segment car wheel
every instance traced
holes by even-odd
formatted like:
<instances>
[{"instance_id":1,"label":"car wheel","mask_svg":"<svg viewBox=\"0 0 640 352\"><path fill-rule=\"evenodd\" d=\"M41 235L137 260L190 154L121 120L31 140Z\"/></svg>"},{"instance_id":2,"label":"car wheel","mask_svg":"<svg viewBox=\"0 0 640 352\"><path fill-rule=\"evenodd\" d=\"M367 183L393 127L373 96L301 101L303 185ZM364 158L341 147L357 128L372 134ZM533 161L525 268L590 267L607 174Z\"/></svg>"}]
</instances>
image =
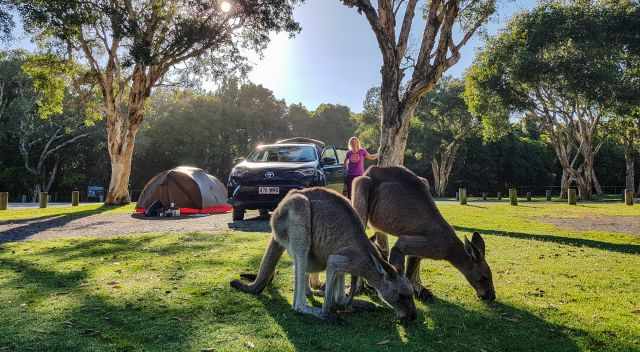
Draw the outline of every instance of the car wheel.
<instances>
[{"instance_id":1,"label":"car wheel","mask_svg":"<svg viewBox=\"0 0 640 352\"><path fill-rule=\"evenodd\" d=\"M263 218L268 218L269 216L269 210L267 209L260 209L259 212L260 217Z\"/></svg>"},{"instance_id":2,"label":"car wheel","mask_svg":"<svg viewBox=\"0 0 640 352\"><path fill-rule=\"evenodd\" d=\"M233 221L241 221L244 219L245 211L244 209L240 208L233 208Z\"/></svg>"}]
</instances>

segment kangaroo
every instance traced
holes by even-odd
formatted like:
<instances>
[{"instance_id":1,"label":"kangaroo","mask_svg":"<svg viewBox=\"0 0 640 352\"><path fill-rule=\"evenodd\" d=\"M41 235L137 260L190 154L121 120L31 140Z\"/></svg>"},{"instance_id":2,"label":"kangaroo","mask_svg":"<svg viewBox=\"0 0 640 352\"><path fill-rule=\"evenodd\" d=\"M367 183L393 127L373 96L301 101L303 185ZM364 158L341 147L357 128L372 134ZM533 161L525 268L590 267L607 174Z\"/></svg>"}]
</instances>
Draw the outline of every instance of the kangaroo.
<instances>
[{"instance_id":1,"label":"kangaroo","mask_svg":"<svg viewBox=\"0 0 640 352\"><path fill-rule=\"evenodd\" d=\"M364 226L347 199L335 192L324 188L310 188L290 191L280 203L272 215L271 224L273 233L262 259L258 273L253 282L247 283L237 280L231 281L231 286L241 291L254 294L260 294L273 277L277 264L285 249L294 260L294 292L293 309L298 312L313 315L322 319L331 319L336 306L351 307L353 300L345 294L345 273L365 278L385 303L395 309L397 317L402 320L415 320L417 314L413 298L413 290L408 279L398 273L382 256L366 236ZM309 306L305 294L309 292L309 273L315 273L326 270L326 283L324 293L324 302L321 309ZM252 279L253 275L246 275L241 277Z\"/></svg>"},{"instance_id":2,"label":"kangaroo","mask_svg":"<svg viewBox=\"0 0 640 352\"><path fill-rule=\"evenodd\" d=\"M353 184L352 203L364 225L368 223L377 230L399 237L390 254L390 261L400 272L404 274L405 256L408 256L406 266L406 276L411 280L416 297L423 302L432 299L432 293L421 284L419 275L420 259L425 258L448 261L461 272L475 290L478 297L484 300L494 300L496 296L490 268L485 259L485 243L479 233L474 232L470 242L465 236L464 243L457 237L454 230L441 215L430 193L428 181L419 177L405 167L382 167L372 166L362 176L355 179ZM381 247L388 248L386 235L378 232L376 236Z\"/></svg>"}]
</instances>

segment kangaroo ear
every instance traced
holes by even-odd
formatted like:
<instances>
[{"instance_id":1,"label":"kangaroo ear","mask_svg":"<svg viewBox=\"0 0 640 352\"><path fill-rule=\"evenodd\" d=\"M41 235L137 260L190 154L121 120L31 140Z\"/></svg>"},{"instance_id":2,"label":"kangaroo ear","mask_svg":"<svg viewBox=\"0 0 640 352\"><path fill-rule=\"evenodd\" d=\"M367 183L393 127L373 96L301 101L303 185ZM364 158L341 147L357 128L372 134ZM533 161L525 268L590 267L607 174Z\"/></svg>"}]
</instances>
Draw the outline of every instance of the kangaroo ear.
<instances>
[{"instance_id":1,"label":"kangaroo ear","mask_svg":"<svg viewBox=\"0 0 640 352\"><path fill-rule=\"evenodd\" d=\"M479 252L482 258L484 258L485 254L485 243L483 239L479 233L474 231L471 242L473 245Z\"/></svg>"},{"instance_id":2,"label":"kangaroo ear","mask_svg":"<svg viewBox=\"0 0 640 352\"><path fill-rule=\"evenodd\" d=\"M476 260L475 256L475 252L473 246L466 236L464 238L464 247L465 251L474 261Z\"/></svg>"},{"instance_id":3,"label":"kangaroo ear","mask_svg":"<svg viewBox=\"0 0 640 352\"><path fill-rule=\"evenodd\" d=\"M390 264L380 259L373 253L369 253L371 259L374 264L376 271L387 279L389 280L393 280L397 278L398 274L395 268Z\"/></svg>"},{"instance_id":4,"label":"kangaroo ear","mask_svg":"<svg viewBox=\"0 0 640 352\"><path fill-rule=\"evenodd\" d=\"M471 243L465 235L464 242L464 248L466 253L470 256L473 261L478 262L482 259L481 255L478 249L474 246L472 242Z\"/></svg>"}]
</instances>

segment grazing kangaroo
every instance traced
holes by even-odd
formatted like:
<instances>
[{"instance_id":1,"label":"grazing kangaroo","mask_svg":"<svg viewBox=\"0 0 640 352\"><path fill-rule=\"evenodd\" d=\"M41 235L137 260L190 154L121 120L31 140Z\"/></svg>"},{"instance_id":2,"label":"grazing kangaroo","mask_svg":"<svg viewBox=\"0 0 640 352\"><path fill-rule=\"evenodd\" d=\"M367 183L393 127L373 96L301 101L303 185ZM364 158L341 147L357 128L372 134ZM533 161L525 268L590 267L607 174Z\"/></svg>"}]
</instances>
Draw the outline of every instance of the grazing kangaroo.
<instances>
[{"instance_id":1,"label":"grazing kangaroo","mask_svg":"<svg viewBox=\"0 0 640 352\"><path fill-rule=\"evenodd\" d=\"M345 273L364 278L373 286L382 300L394 308L399 319L414 320L416 316L416 309L413 300L413 290L408 280L386 261L366 236L364 226L346 198L333 191L322 188L308 188L310 189L290 191L273 213L271 220L273 234L261 262L259 272L253 282L247 284L239 280L232 281L231 286L244 292L255 294L259 294L272 279L278 262L286 248L294 263L294 292L293 309L301 313L310 314L320 318L330 318L336 306L351 306L353 297L348 297L345 292ZM323 309L308 306L305 295L308 291L309 273L315 273L326 269L326 279ZM251 274L242 278L254 278Z\"/></svg>"},{"instance_id":2,"label":"grazing kangaroo","mask_svg":"<svg viewBox=\"0 0 640 352\"><path fill-rule=\"evenodd\" d=\"M406 275L412 282L416 297L424 302L432 297L431 292L421 284L419 274L420 259L425 258L448 261L462 273L481 299L486 300L495 300L495 293L491 270L485 259L485 243L481 236L475 231L470 242L465 236L464 243L457 237L453 229L442 216L431 196L427 180L419 177L405 167L382 167L372 166L362 176L355 179L353 186L352 203L364 225L368 223L380 231L399 237L390 254L390 261L400 272L404 272L405 256L407 256ZM386 235L377 233L380 246L388 248Z\"/></svg>"}]
</instances>

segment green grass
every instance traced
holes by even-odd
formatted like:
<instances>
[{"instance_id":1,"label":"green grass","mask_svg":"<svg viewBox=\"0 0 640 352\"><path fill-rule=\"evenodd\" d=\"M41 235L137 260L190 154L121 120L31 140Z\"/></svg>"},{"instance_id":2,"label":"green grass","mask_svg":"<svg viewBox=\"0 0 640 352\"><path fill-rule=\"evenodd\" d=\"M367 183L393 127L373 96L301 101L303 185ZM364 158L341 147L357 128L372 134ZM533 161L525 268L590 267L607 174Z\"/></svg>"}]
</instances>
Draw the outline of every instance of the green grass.
<instances>
[{"instance_id":1,"label":"green grass","mask_svg":"<svg viewBox=\"0 0 640 352\"><path fill-rule=\"evenodd\" d=\"M232 290L227 283L241 272L256 271L268 237L266 233L182 234L159 234L108 239L74 239L3 244L0 249L0 351L200 351L209 349L224 351L533 351L640 351L640 237L620 234L561 230L537 220L550 216L578 217L588 215L627 215L640 216L640 206L628 207L618 204L590 204L572 207L563 204L523 203L517 207L476 203L468 206L442 205L441 210L462 236L478 229L485 237L488 258L493 270L498 298L494 304L487 305L479 301L459 273L445 262L424 261L422 276L437 296L434 304L418 304L419 316L415 323L404 326L393 321L393 312L387 309L345 316L341 323L330 324L292 312L291 260L285 255L272 286L256 297ZM41 216L38 210L29 216Z\"/></svg>"},{"instance_id":2,"label":"green grass","mask_svg":"<svg viewBox=\"0 0 640 352\"><path fill-rule=\"evenodd\" d=\"M3 221L7 221L31 219L40 219L58 216L79 217L103 213L132 213L135 209L135 204L133 203L125 206L107 206L100 204L81 205L76 207L69 206L67 207L50 207L42 209L38 208L12 209L0 211L0 223Z\"/></svg>"}]
</instances>

